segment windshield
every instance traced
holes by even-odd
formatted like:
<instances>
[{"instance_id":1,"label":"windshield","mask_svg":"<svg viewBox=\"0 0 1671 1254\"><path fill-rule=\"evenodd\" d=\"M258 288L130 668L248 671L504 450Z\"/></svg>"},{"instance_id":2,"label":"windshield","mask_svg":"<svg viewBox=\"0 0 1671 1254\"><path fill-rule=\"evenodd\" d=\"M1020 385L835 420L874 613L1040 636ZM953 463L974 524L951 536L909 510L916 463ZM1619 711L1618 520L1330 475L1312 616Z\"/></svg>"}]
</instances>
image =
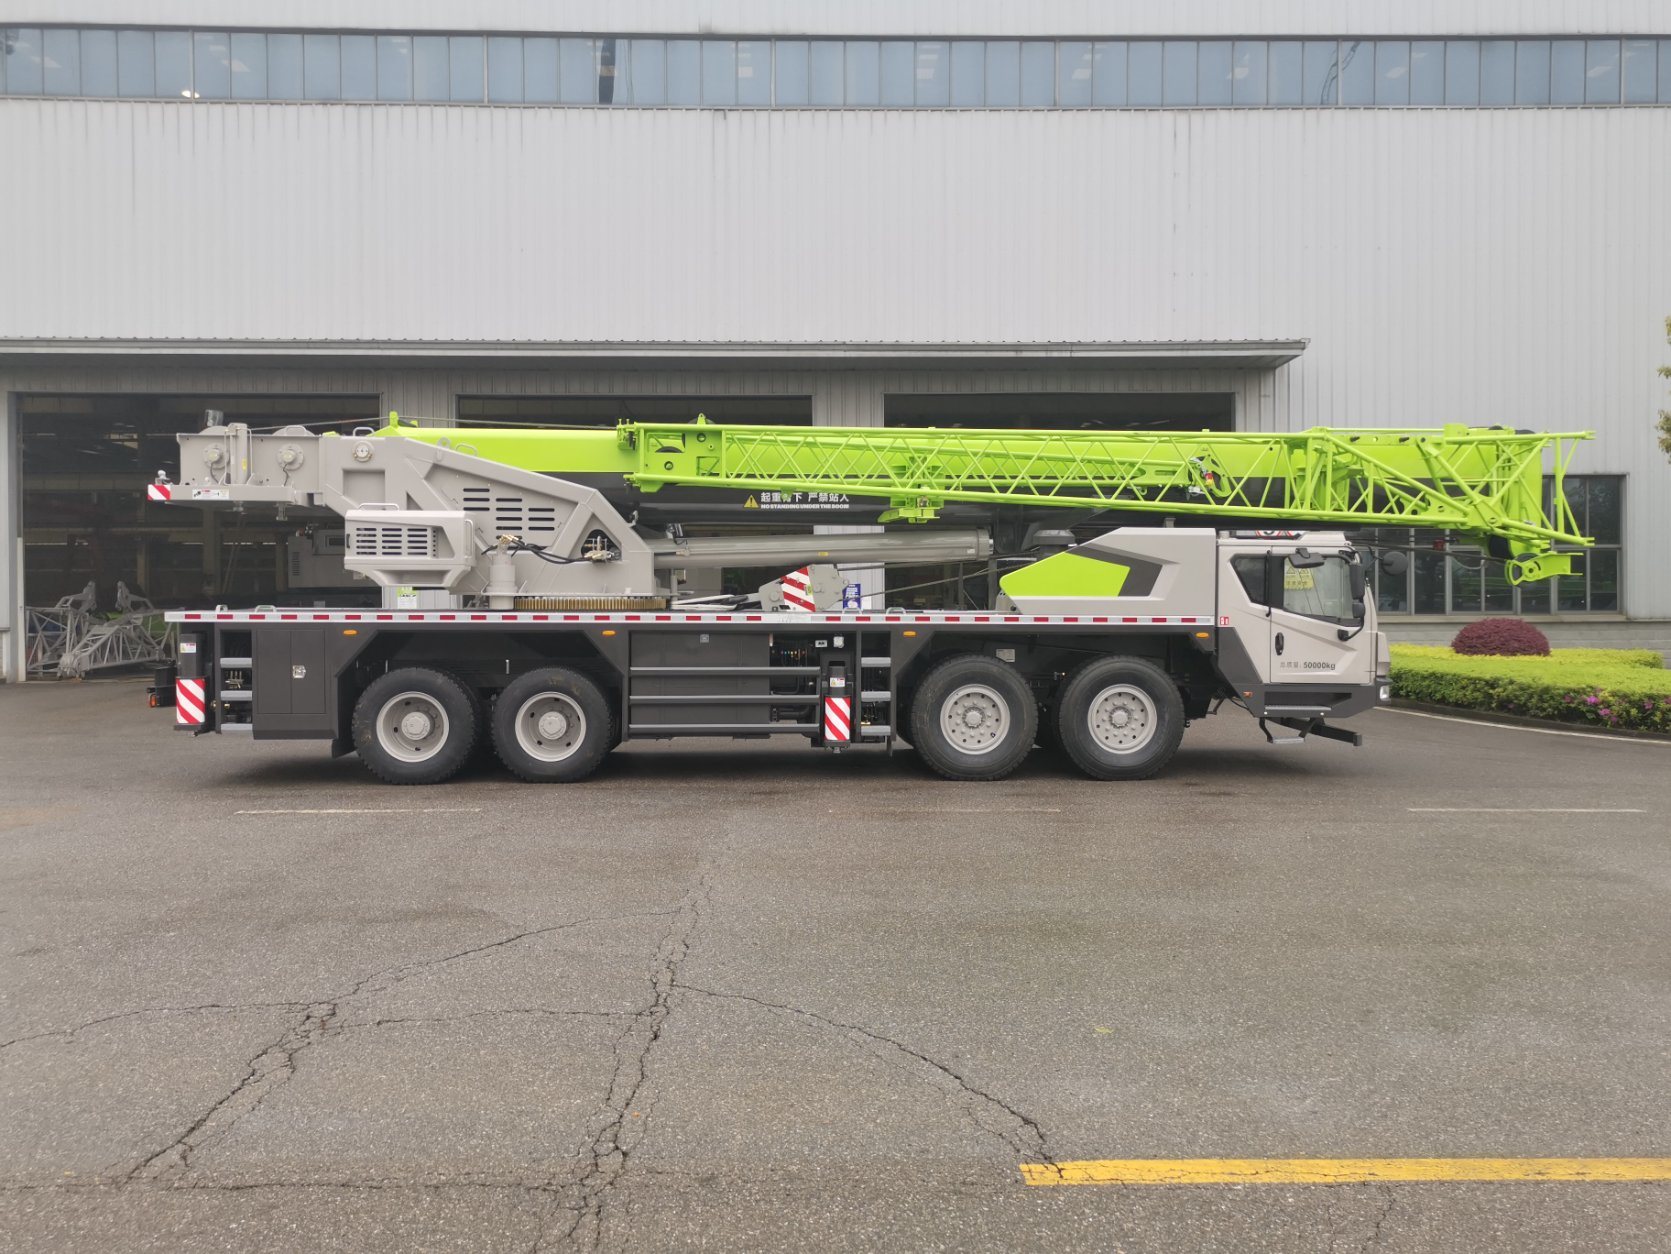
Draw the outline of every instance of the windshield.
<instances>
[{"instance_id":1,"label":"windshield","mask_svg":"<svg viewBox=\"0 0 1671 1254\"><path fill-rule=\"evenodd\" d=\"M1344 557L1330 556L1319 566L1296 567L1290 558L1284 558L1282 565L1282 608L1299 614L1344 622L1359 621L1354 609L1349 563Z\"/></svg>"}]
</instances>

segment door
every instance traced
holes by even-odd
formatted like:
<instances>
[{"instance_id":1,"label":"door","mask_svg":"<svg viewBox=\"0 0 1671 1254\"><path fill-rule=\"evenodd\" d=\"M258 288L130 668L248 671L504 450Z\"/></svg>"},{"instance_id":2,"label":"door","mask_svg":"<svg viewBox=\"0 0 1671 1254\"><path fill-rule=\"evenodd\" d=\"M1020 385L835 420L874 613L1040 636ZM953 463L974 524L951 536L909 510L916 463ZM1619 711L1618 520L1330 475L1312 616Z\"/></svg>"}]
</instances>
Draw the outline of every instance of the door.
<instances>
[{"instance_id":1,"label":"door","mask_svg":"<svg viewBox=\"0 0 1671 1254\"><path fill-rule=\"evenodd\" d=\"M1361 587L1362 569L1342 554L1313 552L1305 557L1295 553L1273 555L1271 560L1270 681L1277 684L1369 684L1375 681L1374 649L1366 646L1366 608Z\"/></svg>"}]
</instances>

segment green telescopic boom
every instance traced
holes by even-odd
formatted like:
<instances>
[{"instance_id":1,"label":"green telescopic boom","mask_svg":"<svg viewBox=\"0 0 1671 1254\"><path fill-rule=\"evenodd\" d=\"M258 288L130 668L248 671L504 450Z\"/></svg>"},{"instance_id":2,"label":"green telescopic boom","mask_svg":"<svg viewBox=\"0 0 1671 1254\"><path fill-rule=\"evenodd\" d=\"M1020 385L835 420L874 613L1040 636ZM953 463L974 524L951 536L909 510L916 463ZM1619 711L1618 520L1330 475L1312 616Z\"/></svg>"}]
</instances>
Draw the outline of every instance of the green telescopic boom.
<instances>
[{"instance_id":1,"label":"green telescopic boom","mask_svg":"<svg viewBox=\"0 0 1671 1254\"><path fill-rule=\"evenodd\" d=\"M888 500L880 521L929 521L948 503L1152 512L1170 515L1360 527L1401 526L1447 530L1484 540L1515 583L1570 573L1570 555L1557 549L1588 547L1567 504L1561 481L1583 432L1551 434L1458 425L1427 429L1337 429L1320 427L1293 433L1150 432L750 426L709 423L624 422L614 432L499 428L455 429L403 425L393 417L385 433L453 446L486 458L549 474L617 473L645 493L667 486L859 495Z\"/></svg>"}]
</instances>

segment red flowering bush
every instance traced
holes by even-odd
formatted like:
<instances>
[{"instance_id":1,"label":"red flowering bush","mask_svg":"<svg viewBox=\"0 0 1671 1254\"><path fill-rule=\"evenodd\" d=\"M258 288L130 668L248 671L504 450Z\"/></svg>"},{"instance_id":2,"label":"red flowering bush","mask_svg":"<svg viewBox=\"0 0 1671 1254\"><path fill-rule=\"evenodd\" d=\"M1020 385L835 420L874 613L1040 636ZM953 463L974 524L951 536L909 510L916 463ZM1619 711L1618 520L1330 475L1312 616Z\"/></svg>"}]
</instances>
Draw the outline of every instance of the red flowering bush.
<instances>
[{"instance_id":1,"label":"red flowering bush","mask_svg":"<svg viewBox=\"0 0 1671 1254\"><path fill-rule=\"evenodd\" d=\"M1535 626L1515 618L1486 618L1467 624L1454 637L1451 647L1456 653L1466 655L1519 656L1549 656L1550 647L1547 637Z\"/></svg>"}]
</instances>

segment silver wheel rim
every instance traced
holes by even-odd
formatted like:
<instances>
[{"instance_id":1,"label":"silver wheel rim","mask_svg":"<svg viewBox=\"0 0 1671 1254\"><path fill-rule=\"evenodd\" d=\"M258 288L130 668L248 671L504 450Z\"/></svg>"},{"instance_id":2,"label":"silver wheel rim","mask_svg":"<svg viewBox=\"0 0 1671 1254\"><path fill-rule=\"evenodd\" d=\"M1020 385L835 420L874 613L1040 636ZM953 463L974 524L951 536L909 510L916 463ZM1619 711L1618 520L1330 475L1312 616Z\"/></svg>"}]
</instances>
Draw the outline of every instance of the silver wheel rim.
<instances>
[{"instance_id":1,"label":"silver wheel rim","mask_svg":"<svg viewBox=\"0 0 1671 1254\"><path fill-rule=\"evenodd\" d=\"M1157 708L1151 697L1140 688L1129 684L1116 684L1103 689L1092 699L1087 714L1088 729L1095 743L1106 752L1129 755L1142 749L1155 737L1159 721Z\"/></svg>"},{"instance_id":2,"label":"silver wheel rim","mask_svg":"<svg viewBox=\"0 0 1671 1254\"><path fill-rule=\"evenodd\" d=\"M376 720L377 739L381 747L398 760L409 763L420 763L430 760L447 744L450 734L450 722L444 708L433 695L417 691L406 691L393 696L381 707Z\"/></svg>"},{"instance_id":3,"label":"silver wheel rim","mask_svg":"<svg viewBox=\"0 0 1671 1254\"><path fill-rule=\"evenodd\" d=\"M574 755L585 739L587 725L585 716L578 703L566 694L548 691L533 695L518 708L515 724L518 746L531 757L544 762L561 762Z\"/></svg>"},{"instance_id":4,"label":"silver wheel rim","mask_svg":"<svg viewBox=\"0 0 1671 1254\"><path fill-rule=\"evenodd\" d=\"M953 748L970 755L983 755L997 748L1005 738L1011 725L1010 710L1006 699L990 686L969 683L954 690L943 702L940 717L940 726L944 737Z\"/></svg>"}]
</instances>

